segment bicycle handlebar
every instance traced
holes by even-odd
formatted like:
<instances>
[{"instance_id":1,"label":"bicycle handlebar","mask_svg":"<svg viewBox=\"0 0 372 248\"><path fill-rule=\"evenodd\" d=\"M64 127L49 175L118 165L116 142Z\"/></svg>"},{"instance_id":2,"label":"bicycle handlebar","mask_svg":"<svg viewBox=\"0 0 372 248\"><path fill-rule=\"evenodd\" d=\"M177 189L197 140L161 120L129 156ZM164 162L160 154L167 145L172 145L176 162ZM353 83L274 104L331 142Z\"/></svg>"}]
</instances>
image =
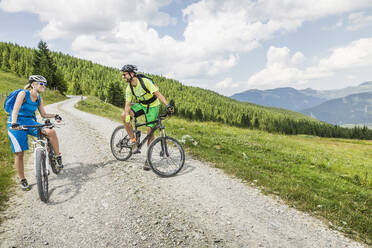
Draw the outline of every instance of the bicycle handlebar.
<instances>
[{"instance_id":1,"label":"bicycle handlebar","mask_svg":"<svg viewBox=\"0 0 372 248\"><path fill-rule=\"evenodd\" d=\"M157 119L157 120L155 120L153 121L140 124L136 124L136 127L139 127L150 124L157 123L159 122L159 120L164 120L166 116L167 117L168 115L172 115L170 113L166 113L166 114L159 115ZM136 116L135 118L137 118Z\"/></svg>"},{"instance_id":2,"label":"bicycle handlebar","mask_svg":"<svg viewBox=\"0 0 372 248\"><path fill-rule=\"evenodd\" d=\"M21 130L23 130L27 131L29 127L30 128L42 128L47 126L52 127L54 127L54 124L50 123L45 123L47 124L30 125L20 125Z\"/></svg>"},{"instance_id":3,"label":"bicycle handlebar","mask_svg":"<svg viewBox=\"0 0 372 248\"><path fill-rule=\"evenodd\" d=\"M26 131L30 128L37 128L37 129L45 127L50 127L52 128L57 126L58 125L62 125L65 123L59 122L52 123L48 120L50 119L47 119L44 124L32 125L20 125L20 130L24 130Z\"/></svg>"}]
</instances>

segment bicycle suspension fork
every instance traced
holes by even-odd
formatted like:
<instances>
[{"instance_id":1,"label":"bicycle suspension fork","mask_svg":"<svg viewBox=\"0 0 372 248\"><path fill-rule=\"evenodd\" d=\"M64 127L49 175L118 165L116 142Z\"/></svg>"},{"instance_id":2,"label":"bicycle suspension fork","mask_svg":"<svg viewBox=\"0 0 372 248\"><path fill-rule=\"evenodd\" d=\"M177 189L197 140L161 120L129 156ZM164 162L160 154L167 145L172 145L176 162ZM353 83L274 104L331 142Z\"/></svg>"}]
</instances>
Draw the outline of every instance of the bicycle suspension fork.
<instances>
[{"instance_id":1,"label":"bicycle suspension fork","mask_svg":"<svg viewBox=\"0 0 372 248\"><path fill-rule=\"evenodd\" d=\"M47 153L47 149L45 147L47 146L47 142L44 140L38 139L35 141L33 141L34 150L35 158L34 162L35 166L36 164L37 155L36 155L38 150L40 150L46 160L45 162L47 162L48 158ZM36 169L36 165L35 168L35 176L37 176L36 173L37 173ZM45 173L47 172L42 172Z\"/></svg>"},{"instance_id":2,"label":"bicycle suspension fork","mask_svg":"<svg viewBox=\"0 0 372 248\"><path fill-rule=\"evenodd\" d=\"M169 154L168 147L166 141L166 135L164 126L161 126L160 128L161 138L162 136L161 141L161 145L163 157L165 154L167 158L168 156L169 158Z\"/></svg>"}]
</instances>

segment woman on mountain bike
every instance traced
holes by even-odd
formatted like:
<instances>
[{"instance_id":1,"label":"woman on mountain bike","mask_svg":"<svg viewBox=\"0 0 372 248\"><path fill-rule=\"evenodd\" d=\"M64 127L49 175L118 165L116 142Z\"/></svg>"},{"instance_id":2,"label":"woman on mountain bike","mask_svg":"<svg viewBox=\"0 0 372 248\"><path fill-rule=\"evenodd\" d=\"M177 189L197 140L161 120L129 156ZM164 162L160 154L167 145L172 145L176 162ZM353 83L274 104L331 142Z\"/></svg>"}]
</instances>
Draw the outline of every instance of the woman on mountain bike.
<instances>
[{"instance_id":1,"label":"woman on mountain bike","mask_svg":"<svg viewBox=\"0 0 372 248\"><path fill-rule=\"evenodd\" d=\"M175 109L168 102L151 80L143 75L136 75L137 67L134 65L124 65L121 69L123 79L129 83L126 89L126 99L125 108L121 116L123 120L125 128L130 138L131 144L133 147L133 153L136 153L138 150L136 138L134 134L132 125L130 121L130 116L137 117L144 114L147 122L155 121L158 118L160 102L166 105L168 112L173 113ZM146 160L143 170L151 170ZM154 127L156 123L148 125L148 133L150 133L152 127ZM154 134L149 139L147 145L151 143L154 138ZM131 106L132 101L133 102L137 103Z\"/></svg>"},{"instance_id":2,"label":"woman on mountain bike","mask_svg":"<svg viewBox=\"0 0 372 248\"><path fill-rule=\"evenodd\" d=\"M55 118L58 122L63 119L57 114L47 114L44 108L43 101L40 96L40 93L44 92L48 81L43 76L37 75L30 75L28 83L24 88L24 90L20 90L14 97L16 97L14 105L9 113L8 124L8 134L11 144L12 151L15 155L15 160L14 164L18 174L18 176L21 181L21 188L24 190L30 190L30 187L24 175L24 151L29 149L27 136L30 135L37 137L37 132L36 128L29 128L29 130L21 130L21 125L37 125L41 123L36 122L35 112L37 108L42 118ZM42 132L47 135L52 145L55 152L55 158L58 164L59 168L63 168L61 153L59 151L59 142L54 129L43 128Z\"/></svg>"}]
</instances>

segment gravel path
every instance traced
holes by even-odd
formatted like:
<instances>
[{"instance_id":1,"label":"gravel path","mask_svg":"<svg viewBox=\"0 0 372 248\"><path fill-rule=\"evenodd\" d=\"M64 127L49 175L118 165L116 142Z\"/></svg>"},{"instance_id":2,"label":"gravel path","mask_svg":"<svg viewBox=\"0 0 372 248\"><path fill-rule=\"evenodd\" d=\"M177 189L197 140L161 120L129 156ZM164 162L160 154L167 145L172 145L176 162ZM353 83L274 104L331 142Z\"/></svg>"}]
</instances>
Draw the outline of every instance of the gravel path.
<instances>
[{"instance_id":1,"label":"gravel path","mask_svg":"<svg viewBox=\"0 0 372 248\"><path fill-rule=\"evenodd\" d=\"M225 175L220 171L187 156L185 168L178 176L171 178L160 178L150 171L143 171L142 167L145 160L145 150L125 162L116 161L110 152L109 141L112 131L119 123L76 110L73 106L80 98L74 97L67 101L47 106L47 111L61 114L67 124L57 130L64 158L65 168L59 176L51 174L49 183L50 193L50 203L46 204L39 201L33 169L33 156L27 166L28 181L34 186L30 192L18 192L10 201L10 206L4 214L9 219L0 226L0 247L175 247L358 247L367 247L362 244L349 240L337 231L329 230L321 221L289 207L272 197L262 195L259 191Z\"/></svg>"}]
</instances>

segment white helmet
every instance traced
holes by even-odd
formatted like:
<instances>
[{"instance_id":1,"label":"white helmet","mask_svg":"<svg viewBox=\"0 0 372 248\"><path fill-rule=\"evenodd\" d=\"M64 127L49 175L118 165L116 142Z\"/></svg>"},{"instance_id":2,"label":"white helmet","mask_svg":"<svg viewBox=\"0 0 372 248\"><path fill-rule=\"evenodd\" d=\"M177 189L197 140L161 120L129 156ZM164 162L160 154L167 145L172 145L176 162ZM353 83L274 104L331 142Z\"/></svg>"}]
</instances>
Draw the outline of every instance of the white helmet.
<instances>
[{"instance_id":1,"label":"white helmet","mask_svg":"<svg viewBox=\"0 0 372 248\"><path fill-rule=\"evenodd\" d=\"M33 82L40 82L47 83L47 80L45 79L46 78L40 75L32 75L30 76L29 77L29 83L31 84Z\"/></svg>"}]
</instances>

